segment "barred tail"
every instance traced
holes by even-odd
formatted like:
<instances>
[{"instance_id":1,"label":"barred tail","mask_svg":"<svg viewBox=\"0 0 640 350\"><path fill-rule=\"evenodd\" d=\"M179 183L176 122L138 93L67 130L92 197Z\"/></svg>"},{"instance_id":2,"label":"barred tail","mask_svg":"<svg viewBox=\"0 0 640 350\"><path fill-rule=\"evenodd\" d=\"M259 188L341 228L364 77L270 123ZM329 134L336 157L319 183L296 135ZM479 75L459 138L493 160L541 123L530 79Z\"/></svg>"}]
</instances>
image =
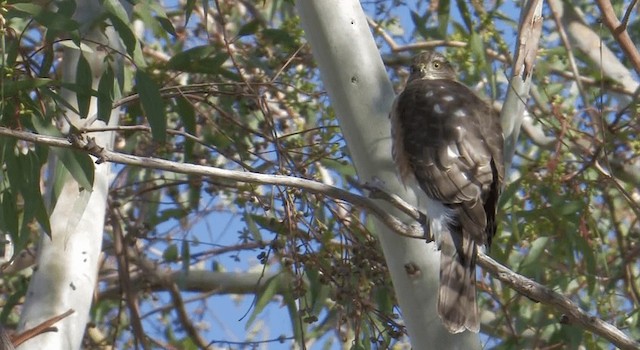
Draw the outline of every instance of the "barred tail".
<instances>
[{"instance_id":1,"label":"barred tail","mask_svg":"<svg viewBox=\"0 0 640 350\"><path fill-rule=\"evenodd\" d=\"M438 301L438 313L447 330L452 333L460 333L466 329L478 333L480 326L479 314L476 301L475 276L476 252L476 243L458 225L451 225L455 227L449 232L443 232L441 239L440 278Z\"/></svg>"}]
</instances>

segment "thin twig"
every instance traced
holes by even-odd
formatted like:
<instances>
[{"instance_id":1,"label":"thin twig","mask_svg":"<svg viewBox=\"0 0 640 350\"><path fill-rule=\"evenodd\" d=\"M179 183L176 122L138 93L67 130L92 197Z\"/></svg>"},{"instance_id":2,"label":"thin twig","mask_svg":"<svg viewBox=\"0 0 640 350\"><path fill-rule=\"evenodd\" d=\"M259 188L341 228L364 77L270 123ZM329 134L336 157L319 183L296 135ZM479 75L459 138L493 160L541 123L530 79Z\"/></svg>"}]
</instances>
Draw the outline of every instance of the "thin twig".
<instances>
[{"instance_id":1,"label":"thin twig","mask_svg":"<svg viewBox=\"0 0 640 350\"><path fill-rule=\"evenodd\" d=\"M632 0L631 4L628 7L622 20L622 26L626 31L628 22L632 9L637 4L638 0Z\"/></svg>"}]
</instances>

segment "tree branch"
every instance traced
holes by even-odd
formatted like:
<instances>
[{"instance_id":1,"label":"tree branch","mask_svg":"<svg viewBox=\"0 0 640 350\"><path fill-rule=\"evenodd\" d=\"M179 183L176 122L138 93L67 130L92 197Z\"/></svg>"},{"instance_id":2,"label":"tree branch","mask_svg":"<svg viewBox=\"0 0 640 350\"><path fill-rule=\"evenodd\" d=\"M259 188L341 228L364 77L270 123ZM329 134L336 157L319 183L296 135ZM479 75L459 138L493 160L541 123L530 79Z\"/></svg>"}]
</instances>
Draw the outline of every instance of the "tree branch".
<instances>
[{"instance_id":1,"label":"tree branch","mask_svg":"<svg viewBox=\"0 0 640 350\"><path fill-rule=\"evenodd\" d=\"M240 182L286 186L297 188L339 199L366 208L395 232L401 234L409 232L417 238L426 236L421 225L407 225L381 208L374 200L349 192L343 189L309 180L288 176L235 171L204 166L180 163L156 158L134 156L104 149L94 143L77 136L74 143L62 138L34 134L0 127L0 136L13 137L22 140L57 147L70 148L84 151L98 158L98 162L106 161L120 164L193 175L206 176ZM614 326L596 317L589 315L568 298L528 278L514 272L482 253L478 251L478 265L495 277L513 289L531 299L554 307L569 319L558 321L576 324L591 332L607 339L621 349L639 349L640 345Z\"/></svg>"},{"instance_id":2,"label":"tree branch","mask_svg":"<svg viewBox=\"0 0 640 350\"><path fill-rule=\"evenodd\" d=\"M635 45L631 39L627 30L626 25L623 25L618 19L609 0L595 0L603 16L603 21L610 31L617 42L618 42L626 56L630 61L637 73L640 74L640 55Z\"/></svg>"},{"instance_id":3,"label":"tree branch","mask_svg":"<svg viewBox=\"0 0 640 350\"><path fill-rule=\"evenodd\" d=\"M568 298L534 281L516 273L505 267L486 255L478 253L478 264L493 276L509 286L516 291L537 302L552 306L563 314L558 321L562 323L576 324L591 332L609 340L620 349L636 349L640 348L640 343L636 342L614 326L596 317L589 315Z\"/></svg>"}]
</instances>

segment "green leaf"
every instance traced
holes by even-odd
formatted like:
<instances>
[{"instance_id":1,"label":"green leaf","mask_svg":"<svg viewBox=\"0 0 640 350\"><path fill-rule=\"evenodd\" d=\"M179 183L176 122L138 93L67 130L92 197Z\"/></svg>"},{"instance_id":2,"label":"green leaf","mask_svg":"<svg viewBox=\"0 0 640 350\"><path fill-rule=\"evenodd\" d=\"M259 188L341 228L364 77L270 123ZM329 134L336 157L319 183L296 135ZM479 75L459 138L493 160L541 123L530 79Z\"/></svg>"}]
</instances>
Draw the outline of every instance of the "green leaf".
<instances>
[{"instance_id":1,"label":"green leaf","mask_svg":"<svg viewBox=\"0 0 640 350\"><path fill-rule=\"evenodd\" d=\"M29 79L15 80L17 81L3 80L2 83L4 86L4 97L10 97L15 95L20 92L26 91L30 91L34 89L49 85L54 81L47 78L27 78Z\"/></svg>"},{"instance_id":2,"label":"green leaf","mask_svg":"<svg viewBox=\"0 0 640 350\"><path fill-rule=\"evenodd\" d=\"M108 66L100 78L98 86L97 105L97 113L98 119L103 121L108 122L111 114L114 98L114 90L115 76L111 66Z\"/></svg>"},{"instance_id":3,"label":"green leaf","mask_svg":"<svg viewBox=\"0 0 640 350\"><path fill-rule=\"evenodd\" d=\"M185 7L185 27L187 26L190 19L191 14L192 14L196 4L196 0L187 0L184 9Z\"/></svg>"},{"instance_id":4,"label":"green leaf","mask_svg":"<svg viewBox=\"0 0 640 350\"><path fill-rule=\"evenodd\" d=\"M0 224L1 231L5 232L9 234L13 242L17 241L19 236L19 217L16 199L11 190L6 188L1 194L0 198L2 209Z\"/></svg>"},{"instance_id":5,"label":"green leaf","mask_svg":"<svg viewBox=\"0 0 640 350\"><path fill-rule=\"evenodd\" d=\"M156 219L156 222L153 223L156 224L156 225L167 221L172 219L179 220L185 217L189 213L184 210L185 209L179 208L171 208L160 211L159 214Z\"/></svg>"},{"instance_id":6,"label":"green leaf","mask_svg":"<svg viewBox=\"0 0 640 350\"><path fill-rule=\"evenodd\" d=\"M287 30L279 29L267 28L269 29L264 29L261 33L265 38L269 40L274 44L281 44L287 46L291 46L296 41Z\"/></svg>"},{"instance_id":7,"label":"green leaf","mask_svg":"<svg viewBox=\"0 0 640 350\"><path fill-rule=\"evenodd\" d=\"M28 284L26 283L16 283L12 285L17 285L17 289L14 293L10 293L6 296L6 300L0 313L0 321L2 324L6 324L8 318L15 306L22 304L21 299L26 295Z\"/></svg>"},{"instance_id":8,"label":"green leaf","mask_svg":"<svg viewBox=\"0 0 640 350\"><path fill-rule=\"evenodd\" d=\"M76 82L77 88L76 95L78 107L80 117L86 118L89 112L91 99L92 81L92 71L87 59L80 53L76 69Z\"/></svg>"},{"instance_id":9,"label":"green leaf","mask_svg":"<svg viewBox=\"0 0 640 350\"><path fill-rule=\"evenodd\" d=\"M49 43L50 44L45 44L42 50L43 55L42 56L42 60L40 65L39 76L42 77L46 76L50 71L53 64L54 58L54 52L53 45Z\"/></svg>"},{"instance_id":10,"label":"green leaf","mask_svg":"<svg viewBox=\"0 0 640 350\"><path fill-rule=\"evenodd\" d=\"M238 32L238 36L241 37L255 34L260 27L260 21L257 19L253 19L247 23L242 26Z\"/></svg>"},{"instance_id":11,"label":"green leaf","mask_svg":"<svg viewBox=\"0 0 640 350\"><path fill-rule=\"evenodd\" d=\"M52 147L51 151L55 154L72 176L78 183L80 187L91 192L93 184L95 166L90 156L86 153L74 150Z\"/></svg>"},{"instance_id":12,"label":"green leaf","mask_svg":"<svg viewBox=\"0 0 640 350\"><path fill-rule=\"evenodd\" d=\"M177 54L170 59L167 65L167 68L181 71L194 73L213 74L221 74L221 66L226 62L229 57L228 53L220 53L218 49L210 45L204 45L195 47Z\"/></svg>"},{"instance_id":13,"label":"green leaf","mask_svg":"<svg viewBox=\"0 0 640 350\"><path fill-rule=\"evenodd\" d=\"M249 329L253 322L259 314L274 297L276 294L280 280L279 275L277 275L272 277L266 282L265 287L262 291L258 293L258 297L252 312L245 325L245 330Z\"/></svg>"},{"instance_id":14,"label":"green leaf","mask_svg":"<svg viewBox=\"0 0 640 350\"><path fill-rule=\"evenodd\" d=\"M5 166L9 186L13 191L11 195L15 200L20 194L26 204L23 209L22 217L18 222L19 228L9 222L9 228L13 230L13 234L12 238L17 247L22 248L28 239L30 231L28 226L35 217L45 232L50 235L50 225L48 219L48 214L44 205L44 200L40 191L40 175L43 162L38 157L36 153L30 150L25 153L15 151L16 142L12 139L7 139L2 145L2 160ZM3 215L10 215L11 208L5 208ZM18 212L17 206L14 211Z\"/></svg>"},{"instance_id":15,"label":"green leaf","mask_svg":"<svg viewBox=\"0 0 640 350\"><path fill-rule=\"evenodd\" d=\"M156 19L162 28L168 33L175 37L177 36L177 33L173 25L173 23L168 19L169 18L156 16Z\"/></svg>"},{"instance_id":16,"label":"green leaf","mask_svg":"<svg viewBox=\"0 0 640 350\"><path fill-rule=\"evenodd\" d=\"M25 187L21 189L25 202L29 204L25 206L25 212L23 222L23 228L21 231L25 233L18 242L20 249L24 243L25 245L28 238L27 234L29 231L28 225L33 217L36 219L46 234L51 237L51 229L49 221L49 217L40 188L41 182L40 176L43 163L33 151L29 150L26 154L19 156L20 169L22 170L23 183Z\"/></svg>"},{"instance_id":17,"label":"green leaf","mask_svg":"<svg viewBox=\"0 0 640 350\"><path fill-rule=\"evenodd\" d=\"M176 99L176 111L180 117L185 131L191 135L195 135L196 131L196 123L195 110L193 106L185 97L181 96ZM192 139L186 137L184 147L184 152L185 160L189 162L193 161L193 154L195 143Z\"/></svg>"},{"instance_id":18,"label":"green leaf","mask_svg":"<svg viewBox=\"0 0 640 350\"><path fill-rule=\"evenodd\" d=\"M541 256L549 240L549 237L539 237L532 242L529 251L527 255L521 263L519 270L537 269L539 265Z\"/></svg>"},{"instance_id":19,"label":"green leaf","mask_svg":"<svg viewBox=\"0 0 640 350\"><path fill-rule=\"evenodd\" d=\"M440 0L438 8L438 33L440 37L445 38L447 37L447 32L450 14L450 0Z\"/></svg>"},{"instance_id":20,"label":"green leaf","mask_svg":"<svg viewBox=\"0 0 640 350\"><path fill-rule=\"evenodd\" d=\"M122 22L127 23L129 22L129 17L126 10L125 10L120 1L116 0L103 0L103 6L106 11L113 15L117 18Z\"/></svg>"},{"instance_id":21,"label":"green leaf","mask_svg":"<svg viewBox=\"0 0 640 350\"><path fill-rule=\"evenodd\" d=\"M129 55L138 69L145 68L147 64L142 53L142 49L140 43L137 39L128 23L127 19L125 23L117 16L113 14L109 16L114 28L118 33L126 48Z\"/></svg>"},{"instance_id":22,"label":"green leaf","mask_svg":"<svg viewBox=\"0 0 640 350\"><path fill-rule=\"evenodd\" d=\"M162 255L163 259L167 262L174 262L178 261L179 256L177 244L170 244L170 245L166 247Z\"/></svg>"},{"instance_id":23,"label":"green leaf","mask_svg":"<svg viewBox=\"0 0 640 350\"><path fill-rule=\"evenodd\" d=\"M471 17L471 13L469 9L465 0L457 0L458 9L468 31L469 32L473 32L473 24L472 26L473 21Z\"/></svg>"},{"instance_id":24,"label":"green leaf","mask_svg":"<svg viewBox=\"0 0 640 350\"><path fill-rule=\"evenodd\" d=\"M15 10L29 14L39 23L48 29L56 31L62 31L69 32L77 30L79 27L78 23L70 18L66 15L59 13L49 11L47 8L31 3L17 3L10 6Z\"/></svg>"},{"instance_id":25,"label":"green leaf","mask_svg":"<svg viewBox=\"0 0 640 350\"><path fill-rule=\"evenodd\" d=\"M160 143L164 143L166 139L166 128L167 124L164 103L158 87L148 74L145 71L138 69L135 76L136 84L136 88L140 98L142 108L151 128L153 140Z\"/></svg>"},{"instance_id":26,"label":"green leaf","mask_svg":"<svg viewBox=\"0 0 640 350\"><path fill-rule=\"evenodd\" d=\"M259 218L260 216L252 214L251 214L247 211L243 217L246 224L246 229L252 234L252 238L256 241L262 241L262 236L259 229L257 224L256 223L255 219Z\"/></svg>"},{"instance_id":27,"label":"green leaf","mask_svg":"<svg viewBox=\"0 0 640 350\"><path fill-rule=\"evenodd\" d=\"M414 26L418 32L422 37L426 39L427 37L426 29L427 25L426 24L426 16L422 16L416 12L411 10L410 15Z\"/></svg>"}]
</instances>

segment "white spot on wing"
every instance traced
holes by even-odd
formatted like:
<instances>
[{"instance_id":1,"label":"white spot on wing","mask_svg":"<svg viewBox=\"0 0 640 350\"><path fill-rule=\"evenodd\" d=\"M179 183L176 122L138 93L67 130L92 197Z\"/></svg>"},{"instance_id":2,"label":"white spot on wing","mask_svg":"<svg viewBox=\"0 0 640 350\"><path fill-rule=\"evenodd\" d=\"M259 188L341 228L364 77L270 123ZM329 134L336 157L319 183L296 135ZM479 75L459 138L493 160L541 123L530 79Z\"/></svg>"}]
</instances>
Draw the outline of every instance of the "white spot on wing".
<instances>
[{"instance_id":1,"label":"white spot on wing","mask_svg":"<svg viewBox=\"0 0 640 350\"><path fill-rule=\"evenodd\" d=\"M437 113L441 114L443 111L439 104L435 104L434 107L434 111Z\"/></svg>"},{"instance_id":2,"label":"white spot on wing","mask_svg":"<svg viewBox=\"0 0 640 350\"><path fill-rule=\"evenodd\" d=\"M453 115L456 117L466 117L467 115L466 111L463 109L458 109L454 111Z\"/></svg>"},{"instance_id":3,"label":"white spot on wing","mask_svg":"<svg viewBox=\"0 0 640 350\"><path fill-rule=\"evenodd\" d=\"M442 97L443 100L447 102L450 102L454 100L454 97L450 95L445 95L447 96Z\"/></svg>"},{"instance_id":4,"label":"white spot on wing","mask_svg":"<svg viewBox=\"0 0 640 350\"><path fill-rule=\"evenodd\" d=\"M433 91L429 90L431 91L429 91L424 95L429 98L433 96L434 95Z\"/></svg>"},{"instance_id":5,"label":"white spot on wing","mask_svg":"<svg viewBox=\"0 0 640 350\"><path fill-rule=\"evenodd\" d=\"M456 158L460 157L460 155L456 146L452 145L448 145L447 148L447 155L452 158Z\"/></svg>"}]
</instances>

